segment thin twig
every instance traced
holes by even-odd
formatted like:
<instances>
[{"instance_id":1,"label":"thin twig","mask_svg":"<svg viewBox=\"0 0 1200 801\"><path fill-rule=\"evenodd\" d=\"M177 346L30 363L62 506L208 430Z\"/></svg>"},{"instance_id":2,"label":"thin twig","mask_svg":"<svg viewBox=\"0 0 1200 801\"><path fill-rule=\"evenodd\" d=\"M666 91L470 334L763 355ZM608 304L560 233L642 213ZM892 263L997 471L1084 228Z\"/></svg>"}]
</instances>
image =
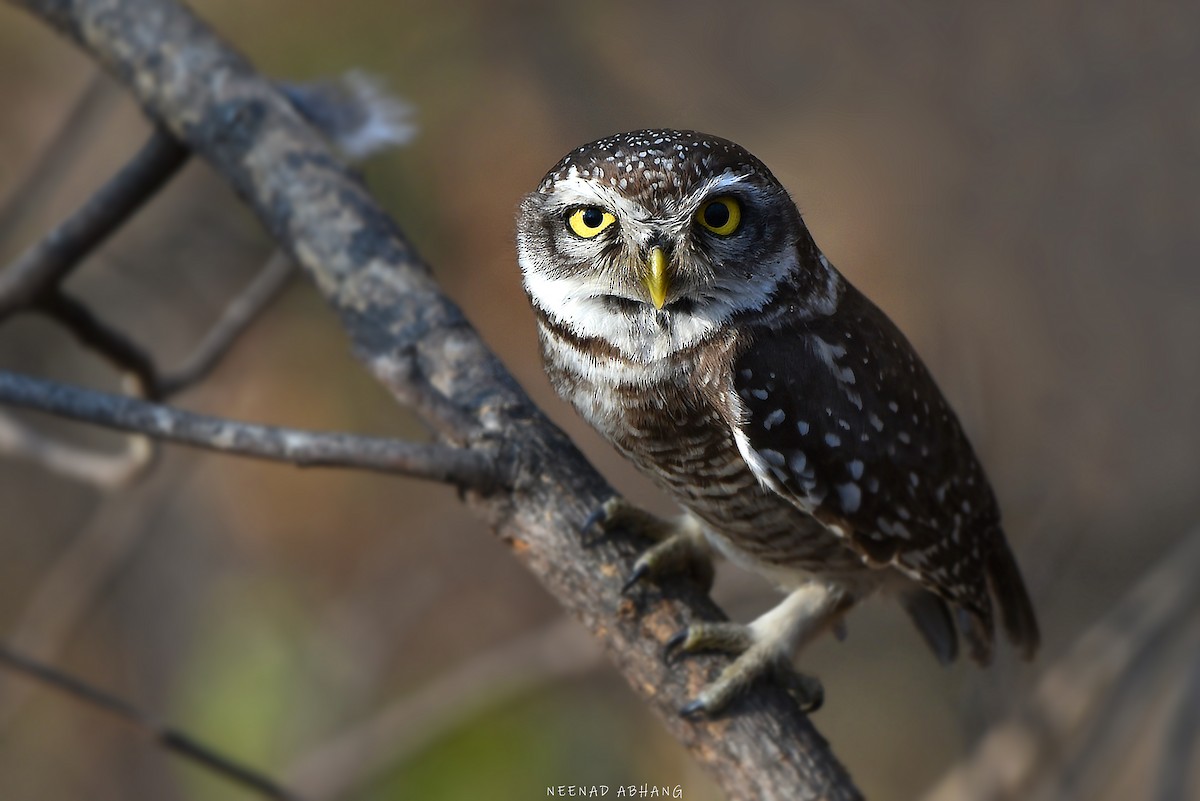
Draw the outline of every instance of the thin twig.
<instances>
[{"instance_id":1,"label":"thin twig","mask_svg":"<svg viewBox=\"0 0 1200 801\"><path fill-rule=\"evenodd\" d=\"M35 301L35 307L66 328L85 347L101 355L123 373L123 385L136 396L157 399L159 383L155 366L150 355L131 339L96 316L92 310L57 286L51 286ZM90 483L109 489L125 486L143 473L154 461L158 446L152 439L136 433L130 437L124 453L116 457L59 442L13 420L13 425L25 433L27 442L41 443L40 453L25 447L22 455L62 475L79 477L79 473L62 463L52 464L48 457L56 453L66 457L72 454L84 464L110 462L109 469L94 475ZM14 448L0 444L0 452L14 452Z\"/></svg>"},{"instance_id":2,"label":"thin twig","mask_svg":"<svg viewBox=\"0 0 1200 801\"><path fill-rule=\"evenodd\" d=\"M170 750L190 760L206 766L221 775L268 798L284 801L300 801L300 797L264 775L221 754L181 732L157 721L125 700L97 688L75 677L20 654L0 644L0 661L9 667L84 702L120 717Z\"/></svg>"},{"instance_id":3,"label":"thin twig","mask_svg":"<svg viewBox=\"0 0 1200 801\"><path fill-rule=\"evenodd\" d=\"M151 355L128 336L99 318L92 310L60 288L51 287L38 300L35 307L69 330L82 345L100 354L135 382L137 396L154 400L168 397L203 379L282 289L294 271L293 262L281 251L275 251L267 263L244 290L235 297L179 369L165 376L160 374ZM0 452L13 453L39 462L52 471L105 488L114 488L125 484L153 460L155 444L143 437L134 437L125 455L116 457L57 442L6 415L0 421Z\"/></svg>"},{"instance_id":4,"label":"thin twig","mask_svg":"<svg viewBox=\"0 0 1200 801\"><path fill-rule=\"evenodd\" d=\"M125 334L99 318L84 304L57 287L51 287L38 300L35 307L68 329L81 344L103 356L135 383L134 395L153 400L165 398L204 378L254 320L278 294L294 271L292 263L282 251L276 251L246 288L229 303L221 316L177 371L161 376L150 354ZM146 437L135 435L123 455L110 455L63 443L40 433L8 415L0 414L0 451L37 462L53 472L107 489L125 485L153 461L156 444Z\"/></svg>"},{"instance_id":5,"label":"thin twig","mask_svg":"<svg viewBox=\"0 0 1200 801\"><path fill-rule=\"evenodd\" d=\"M293 262L281 251L275 251L257 275L226 307L222 314L180 366L168 375L161 375L149 353L125 334L103 321L83 303L60 289L52 290L38 302L37 307L69 330L81 344L105 357L117 368L130 374L140 383L141 396L154 400L168 397L203 379L235 343L237 339L283 288L294 271Z\"/></svg>"},{"instance_id":6,"label":"thin twig","mask_svg":"<svg viewBox=\"0 0 1200 801\"><path fill-rule=\"evenodd\" d=\"M601 652L590 641L582 628L574 621L560 620L500 645L440 674L436 680L387 706L374 715L297 758L283 773L294 784L305 787L312 799L345 798L382 771L421 750L466 719L486 708L558 678L592 669L602 662Z\"/></svg>"},{"instance_id":7,"label":"thin twig","mask_svg":"<svg viewBox=\"0 0 1200 801\"><path fill-rule=\"evenodd\" d=\"M496 454L442 445L337 433L326 433L240 422L193 413L124 396L105 393L0 370L0 402L54 414L63 417L207 449L305 466L349 467L393 473L476 488L493 488L501 477L500 462Z\"/></svg>"},{"instance_id":8,"label":"thin twig","mask_svg":"<svg viewBox=\"0 0 1200 801\"><path fill-rule=\"evenodd\" d=\"M48 315L68 330L82 345L104 357L116 368L132 377L138 383L138 394L149 399L160 398L158 373L151 356L143 348L122 332L114 328L100 318L83 303L59 288L52 288L37 303L36 308Z\"/></svg>"},{"instance_id":9,"label":"thin twig","mask_svg":"<svg viewBox=\"0 0 1200 801\"><path fill-rule=\"evenodd\" d=\"M128 163L66 220L20 256L7 268L0 272L0 321L20 309L31 305L58 282L137 210L182 167L190 152L167 131L156 127L148 141Z\"/></svg>"},{"instance_id":10,"label":"thin twig","mask_svg":"<svg viewBox=\"0 0 1200 801\"><path fill-rule=\"evenodd\" d=\"M249 326L279 294L295 271L294 262L282 250L276 250L256 276L226 307L221 316L178 368L160 377L157 387L160 397L168 397L205 378Z\"/></svg>"},{"instance_id":11,"label":"thin twig","mask_svg":"<svg viewBox=\"0 0 1200 801\"><path fill-rule=\"evenodd\" d=\"M925 801L956 801L965 797L980 801L1031 797L1031 788L1048 772L1053 777L1070 746L1089 732L1108 703L1127 694L1129 686L1138 684L1146 659L1145 651L1170 646L1200 609L1200 584L1195 577L1200 571L1200 529L1185 538L1129 591L1112 610L1075 642L1071 650L1043 673L1031 698L1013 718L992 728L971 757L954 767L925 797Z\"/></svg>"},{"instance_id":12,"label":"thin twig","mask_svg":"<svg viewBox=\"0 0 1200 801\"><path fill-rule=\"evenodd\" d=\"M1178 704L1166 731L1163 746L1163 753L1157 773L1157 787L1154 797L1155 801L1184 801L1189 798L1196 799L1200 793L1200 768L1196 759L1200 754L1200 646L1196 646L1187 664L1179 691Z\"/></svg>"},{"instance_id":13,"label":"thin twig","mask_svg":"<svg viewBox=\"0 0 1200 801\"><path fill-rule=\"evenodd\" d=\"M30 658L51 663L58 660L65 646L71 643L82 621L99 606L99 600L115 575L125 566L147 536L156 531L153 523L174 498L176 489L195 466L193 461L179 460L165 465L128 492L103 494L90 512L87 521L78 525L75 534L50 566L42 571L20 609L8 618L5 629L6 644ZM4 681L0 686L0 742L6 739L32 687ZM10 524L15 535L20 524Z\"/></svg>"},{"instance_id":14,"label":"thin twig","mask_svg":"<svg viewBox=\"0 0 1200 801\"><path fill-rule=\"evenodd\" d=\"M145 437L130 437L126 449L118 453L104 453L66 443L45 435L5 412L0 410L0 452L28 460L56 474L107 490L127 486L133 478L141 474L152 459L152 449Z\"/></svg>"}]
</instances>

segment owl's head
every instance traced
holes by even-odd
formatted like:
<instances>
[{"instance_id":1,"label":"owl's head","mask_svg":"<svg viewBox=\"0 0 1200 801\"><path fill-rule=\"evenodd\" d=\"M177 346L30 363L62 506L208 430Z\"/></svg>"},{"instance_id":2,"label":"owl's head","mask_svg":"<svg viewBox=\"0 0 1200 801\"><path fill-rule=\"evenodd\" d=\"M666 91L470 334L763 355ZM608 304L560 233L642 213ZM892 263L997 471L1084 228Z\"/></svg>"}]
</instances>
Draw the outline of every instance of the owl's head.
<instances>
[{"instance_id":1,"label":"owl's head","mask_svg":"<svg viewBox=\"0 0 1200 801\"><path fill-rule=\"evenodd\" d=\"M833 299L834 273L815 247L788 192L759 160L735 143L697 132L654 129L613 135L578 148L563 158L522 202L518 226L518 250L527 294L540 310L584 337L599 337L618 347L630 357L652 358L695 343L740 313L760 310L786 286L800 291L802 301L816 309Z\"/></svg>"}]
</instances>

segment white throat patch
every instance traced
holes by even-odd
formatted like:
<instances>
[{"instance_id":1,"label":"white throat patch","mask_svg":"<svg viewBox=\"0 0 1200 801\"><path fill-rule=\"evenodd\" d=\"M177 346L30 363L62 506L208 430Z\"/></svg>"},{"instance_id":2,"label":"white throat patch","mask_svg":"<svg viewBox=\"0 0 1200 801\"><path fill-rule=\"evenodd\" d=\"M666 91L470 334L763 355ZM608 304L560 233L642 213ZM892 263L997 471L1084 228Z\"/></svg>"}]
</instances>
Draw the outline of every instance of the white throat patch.
<instances>
[{"instance_id":1,"label":"white throat patch","mask_svg":"<svg viewBox=\"0 0 1200 801\"><path fill-rule=\"evenodd\" d=\"M789 251L789 257L759 267L753 279L722 287L717 299L688 311L678 310L658 311L646 303L633 311L614 310L604 299L604 292L583 277L554 278L539 268L534 256L522 247L519 254L525 288L532 300L543 312L578 336L599 339L613 346L627 359L644 364L667 358L704 340L736 314L743 311L761 309L774 294L780 281L794 269L797 261L794 251Z\"/></svg>"}]
</instances>

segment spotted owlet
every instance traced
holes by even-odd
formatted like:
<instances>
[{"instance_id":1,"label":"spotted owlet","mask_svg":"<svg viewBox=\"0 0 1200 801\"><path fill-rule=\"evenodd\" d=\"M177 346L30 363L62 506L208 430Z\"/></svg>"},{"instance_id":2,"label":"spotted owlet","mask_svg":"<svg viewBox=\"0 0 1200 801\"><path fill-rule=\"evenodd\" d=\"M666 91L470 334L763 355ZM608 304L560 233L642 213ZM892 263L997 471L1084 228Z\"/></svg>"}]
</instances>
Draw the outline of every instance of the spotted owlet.
<instances>
[{"instance_id":1,"label":"spotted owlet","mask_svg":"<svg viewBox=\"0 0 1200 801\"><path fill-rule=\"evenodd\" d=\"M715 713L749 682L767 672L789 676L809 704L819 703L820 683L779 668L819 632L838 628L853 604L880 589L898 598L941 662L956 658L960 633L976 662L987 663L992 652L995 603L1008 637L1027 659L1037 650L1039 634L1029 597L1002 531L996 499L962 428L915 350L889 319L838 272L816 246L789 194L761 162L737 144L699 132L646 129L607 137L569 152L521 204L517 244L526 292L535 311L545 368L555 389L594 427L686 509L677 520L661 521L614 499L595 515L606 526L632 526L660 540L636 562L631 582L687 565L706 564L713 550L769 579L788 593L784 601L750 624L695 623L668 642L668 651L723 650L740 656L682 712Z\"/></svg>"}]
</instances>

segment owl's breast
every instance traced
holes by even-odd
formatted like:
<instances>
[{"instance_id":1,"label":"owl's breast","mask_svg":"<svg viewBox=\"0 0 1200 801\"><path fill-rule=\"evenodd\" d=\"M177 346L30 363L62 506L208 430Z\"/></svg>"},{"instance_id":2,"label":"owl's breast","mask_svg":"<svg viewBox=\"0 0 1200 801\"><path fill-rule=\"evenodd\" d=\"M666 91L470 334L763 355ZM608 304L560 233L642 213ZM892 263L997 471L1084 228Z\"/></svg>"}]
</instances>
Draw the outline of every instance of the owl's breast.
<instances>
[{"instance_id":1,"label":"owl's breast","mask_svg":"<svg viewBox=\"0 0 1200 801\"><path fill-rule=\"evenodd\" d=\"M625 360L602 344L570 337L570 332L544 322L538 326L545 367L552 385L589 423L679 503L705 522L717 547L741 563L765 573L779 567L808 570L844 563L847 572L861 565L819 522L775 493L764 489L738 450L726 410L719 407L720 392L712 392L714 360L701 351L676 354L674 358L649 365Z\"/></svg>"},{"instance_id":2,"label":"owl's breast","mask_svg":"<svg viewBox=\"0 0 1200 801\"><path fill-rule=\"evenodd\" d=\"M546 373L559 395L572 404L589 423L643 469L665 481L710 468L726 472L748 472L737 453L736 446L722 412L704 392L705 378L697 373L702 369L694 352L685 352L647 363L626 358L621 352L600 340L579 337L548 319L539 320L539 336Z\"/></svg>"}]
</instances>

